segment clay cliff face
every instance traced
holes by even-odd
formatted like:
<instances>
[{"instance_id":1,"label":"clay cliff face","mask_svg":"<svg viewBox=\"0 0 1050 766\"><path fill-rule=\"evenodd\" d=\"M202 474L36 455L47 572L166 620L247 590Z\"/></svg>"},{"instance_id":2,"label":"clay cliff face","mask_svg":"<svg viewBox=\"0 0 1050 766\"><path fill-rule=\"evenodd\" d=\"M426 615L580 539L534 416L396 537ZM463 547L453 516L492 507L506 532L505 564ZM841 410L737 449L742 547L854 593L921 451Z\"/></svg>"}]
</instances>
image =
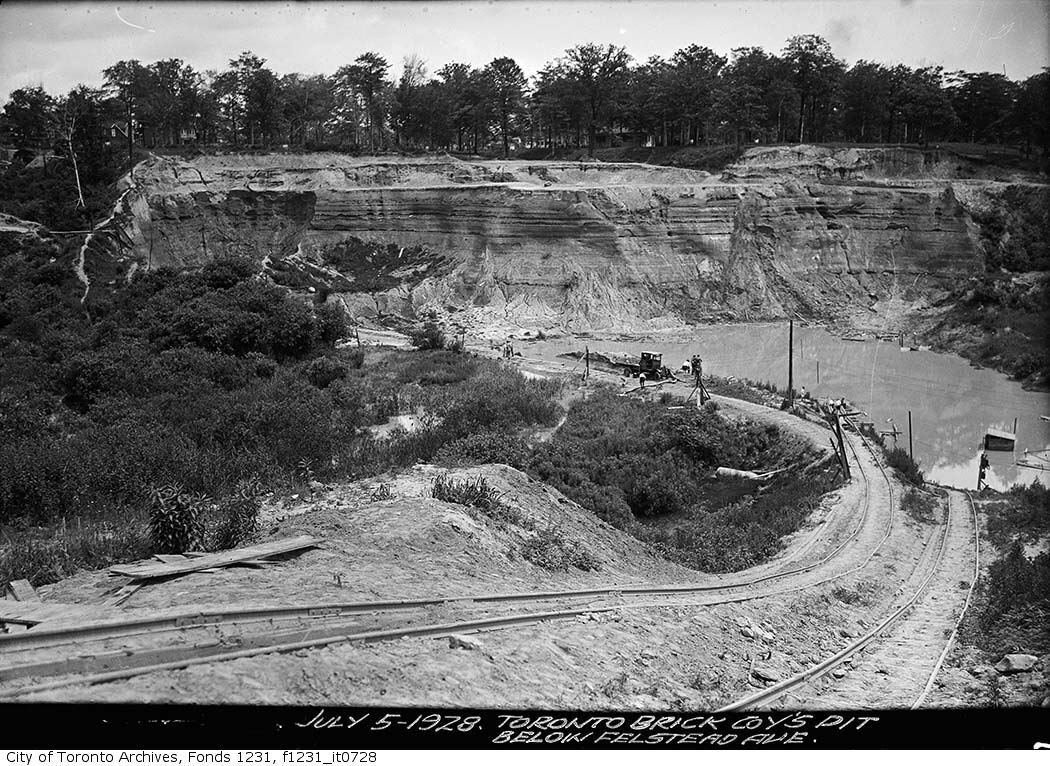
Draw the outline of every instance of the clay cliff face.
<instances>
[{"instance_id":1,"label":"clay cliff face","mask_svg":"<svg viewBox=\"0 0 1050 766\"><path fill-rule=\"evenodd\" d=\"M976 227L960 198L977 199L994 180L953 178L964 168L927 163L921 153L799 148L753 150L722 175L637 164L355 159L334 155L199 158L190 162L159 158L142 164L117 216L132 246L122 252L141 268L193 266L222 255L244 255L261 261L277 281L295 288L324 289L357 314L384 312L412 313L429 304L479 318L504 318L526 324L584 330L641 330L708 318L763 319L798 315L826 319L846 310L876 314L890 304L908 307L982 270Z\"/></svg>"}]
</instances>

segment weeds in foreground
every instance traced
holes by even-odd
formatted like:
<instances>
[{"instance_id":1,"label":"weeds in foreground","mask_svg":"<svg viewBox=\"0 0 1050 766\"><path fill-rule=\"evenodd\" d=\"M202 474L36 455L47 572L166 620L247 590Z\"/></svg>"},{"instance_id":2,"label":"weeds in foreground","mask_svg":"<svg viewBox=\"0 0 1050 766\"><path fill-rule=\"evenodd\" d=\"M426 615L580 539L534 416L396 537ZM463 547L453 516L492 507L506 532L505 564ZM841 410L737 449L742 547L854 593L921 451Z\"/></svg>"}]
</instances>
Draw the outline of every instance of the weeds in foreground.
<instances>
[{"instance_id":1,"label":"weeds in foreground","mask_svg":"<svg viewBox=\"0 0 1050 766\"><path fill-rule=\"evenodd\" d=\"M443 474L434 480L431 486L431 495L436 499L451 503L479 508L484 511L491 511L501 504L502 494L488 483L484 477L478 477L457 481L447 474Z\"/></svg>"},{"instance_id":2,"label":"weeds in foreground","mask_svg":"<svg viewBox=\"0 0 1050 766\"><path fill-rule=\"evenodd\" d=\"M918 465L911 457L907 451L899 447L884 448L887 464L894 469L900 479L905 482L919 488L924 487L924 476Z\"/></svg>"},{"instance_id":3,"label":"weeds in foreground","mask_svg":"<svg viewBox=\"0 0 1050 766\"><path fill-rule=\"evenodd\" d=\"M142 559L149 555L150 544L142 523L136 519L129 518L99 522L80 522L75 525L60 525L23 532L0 548L0 583L23 578L37 586L61 580L83 569L97 569L120 563Z\"/></svg>"},{"instance_id":4,"label":"weeds in foreground","mask_svg":"<svg viewBox=\"0 0 1050 766\"><path fill-rule=\"evenodd\" d=\"M374 502L382 501L394 499L395 495L391 489L386 483L382 483L371 492L370 499Z\"/></svg>"},{"instance_id":5,"label":"weeds in foreground","mask_svg":"<svg viewBox=\"0 0 1050 766\"><path fill-rule=\"evenodd\" d=\"M239 483L234 493L216 505L214 512L216 519L212 526L207 530L205 546L209 551L227 550L236 547L251 538L257 531L260 506L261 487L258 481L253 478Z\"/></svg>"},{"instance_id":6,"label":"weeds in foreground","mask_svg":"<svg viewBox=\"0 0 1050 766\"><path fill-rule=\"evenodd\" d=\"M932 524L936 523L936 512L940 504L937 498L913 488L909 488L904 494L901 501L901 507L909 517L921 523Z\"/></svg>"},{"instance_id":7,"label":"weeds in foreground","mask_svg":"<svg viewBox=\"0 0 1050 766\"><path fill-rule=\"evenodd\" d=\"M181 485L165 485L151 489L149 505L149 539L153 553L168 554L181 554L187 551L201 546L204 536L204 511L205 500L202 495L185 492Z\"/></svg>"},{"instance_id":8,"label":"weeds in foreground","mask_svg":"<svg viewBox=\"0 0 1050 766\"><path fill-rule=\"evenodd\" d=\"M576 541L570 542L566 540L564 531L552 525L543 529L523 544L522 551L524 558L531 563L549 571L568 571L571 567L585 571L600 571L601 565L597 558L583 548Z\"/></svg>"},{"instance_id":9,"label":"weeds in foreground","mask_svg":"<svg viewBox=\"0 0 1050 766\"><path fill-rule=\"evenodd\" d=\"M842 585L836 586L831 592L833 597L844 604L853 605L872 606L876 603L880 589L877 583L869 580L862 580L849 587Z\"/></svg>"}]
</instances>

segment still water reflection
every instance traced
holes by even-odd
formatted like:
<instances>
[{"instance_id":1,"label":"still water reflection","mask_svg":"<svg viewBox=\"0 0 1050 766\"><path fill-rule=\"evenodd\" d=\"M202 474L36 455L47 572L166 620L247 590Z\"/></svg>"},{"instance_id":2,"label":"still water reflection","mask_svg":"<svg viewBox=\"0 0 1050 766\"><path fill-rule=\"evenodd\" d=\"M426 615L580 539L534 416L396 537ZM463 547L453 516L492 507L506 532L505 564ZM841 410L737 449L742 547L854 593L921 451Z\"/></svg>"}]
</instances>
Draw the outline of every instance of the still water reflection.
<instances>
[{"instance_id":1,"label":"still water reflection","mask_svg":"<svg viewBox=\"0 0 1050 766\"><path fill-rule=\"evenodd\" d=\"M898 445L908 449L908 414L911 410L913 454L929 480L962 489L975 489L983 437L988 427L1011 432L1017 419L1015 452L989 452L990 467L985 480L996 490L1035 480L1048 484L1050 472L1015 465L1019 459L1050 468L1050 423L1039 416L1050 416L1050 395L1026 391L999 372L974 369L961 357L924 351L902 351L897 341L850 341L831 334L819 327L794 327L794 378L796 390L804 386L817 397L846 397L883 431L899 430ZM682 334L653 336L644 340L555 339L530 345L545 356L588 346L595 351L616 351L634 354L646 350L664 353L664 363L676 367L695 353L703 356L705 373L773 382L786 389L788 369L788 323L696 327L686 338Z\"/></svg>"}]
</instances>

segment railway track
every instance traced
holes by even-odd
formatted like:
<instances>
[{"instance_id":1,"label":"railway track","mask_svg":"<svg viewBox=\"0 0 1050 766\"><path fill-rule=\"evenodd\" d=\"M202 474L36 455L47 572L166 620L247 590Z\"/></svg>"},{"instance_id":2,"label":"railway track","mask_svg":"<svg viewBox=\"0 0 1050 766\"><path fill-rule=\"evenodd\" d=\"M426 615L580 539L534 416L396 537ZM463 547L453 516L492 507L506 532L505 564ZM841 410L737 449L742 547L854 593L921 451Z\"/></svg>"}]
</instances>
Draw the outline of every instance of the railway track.
<instances>
[{"instance_id":1,"label":"railway track","mask_svg":"<svg viewBox=\"0 0 1050 766\"><path fill-rule=\"evenodd\" d=\"M365 643L411 636L440 636L498 629L576 617L585 613L681 605L712 605L745 601L807 589L844 577L866 566L888 539L893 529L892 488L882 464L872 459L886 483L886 493L874 509L871 479L851 438L850 445L863 485L862 511L853 529L813 561L789 563L779 571L726 583L679 586L632 586L540 593L486 594L441 599L322 604L307 606L212 611L58 629L39 629L0 638L0 651L6 659L0 667L0 698L11 698L65 686L98 683L206 663L353 642ZM438 609L452 610L460 618L449 622L435 621L431 612ZM873 510L882 510L885 516L885 532L873 523ZM843 564L829 574L827 569L841 558ZM40 682L40 678L62 676L60 680ZM532 606L534 611L520 612L522 605Z\"/></svg>"},{"instance_id":2,"label":"railway track","mask_svg":"<svg viewBox=\"0 0 1050 766\"><path fill-rule=\"evenodd\" d=\"M797 592L845 577L866 567L890 537L894 523L892 487L885 469L874 455L865 461L851 437L848 441L862 483L862 496L854 508L841 508L789 556L765 573L705 584L678 586L626 586L540 593L482 594L447 598L316 604L305 606L208 611L56 629L41 628L0 638L0 698L12 698L64 686L106 682L148 673L220 661L353 642L365 643L411 636L439 636L499 629L575 617L587 613L662 606L726 604ZM444 622L433 618L438 609L459 618ZM876 477L885 489L873 493L872 480ZM58 676L58 680L41 682L41 678ZM872 477L872 464L882 476ZM862 448L871 450L861 436Z\"/></svg>"},{"instance_id":3,"label":"railway track","mask_svg":"<svg viewBox=\"0 0 1050 766\"><path fill-rule=\"evenodd\" d=\"M919 565L907 582L909 587L891 613L870 630L829 657L788 679L726 705L720 710L729 711L766 706L783 699L792 708L818 707L847 709L920 707L933 685L940 667L951 646L977 581L979 541L976 511L968 495L950 489L947 493L945 518L935 546L927 546ZM967 562L972 552L974 563L972 580L960 584L968 589L964 604L958 609L959 581L955 573ZM852 672L823 689L815 688L834 670L848 661L854 665Z\"/></svg>"}]
</instances>

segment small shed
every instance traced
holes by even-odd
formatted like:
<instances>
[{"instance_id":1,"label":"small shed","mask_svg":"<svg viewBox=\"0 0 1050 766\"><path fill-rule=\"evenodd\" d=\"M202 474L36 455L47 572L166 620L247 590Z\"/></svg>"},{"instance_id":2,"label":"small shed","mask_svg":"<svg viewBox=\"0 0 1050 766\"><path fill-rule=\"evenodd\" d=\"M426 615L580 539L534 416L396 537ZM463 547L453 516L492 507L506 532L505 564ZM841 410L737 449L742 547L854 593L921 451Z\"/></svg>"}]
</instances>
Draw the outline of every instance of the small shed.
<instances>
[{"instance_id":1,"label":"small shed","mask_svg":"<svg viewBox=\"0 0 1050 766\"><path fill-rule=\"evenodd\" d=\"M984 449L990 451L1005 451L1010 452L1014 451L1015 445L1015 434L992 428L988 428L984 440Z\"/></svg>"}]
</instances>

